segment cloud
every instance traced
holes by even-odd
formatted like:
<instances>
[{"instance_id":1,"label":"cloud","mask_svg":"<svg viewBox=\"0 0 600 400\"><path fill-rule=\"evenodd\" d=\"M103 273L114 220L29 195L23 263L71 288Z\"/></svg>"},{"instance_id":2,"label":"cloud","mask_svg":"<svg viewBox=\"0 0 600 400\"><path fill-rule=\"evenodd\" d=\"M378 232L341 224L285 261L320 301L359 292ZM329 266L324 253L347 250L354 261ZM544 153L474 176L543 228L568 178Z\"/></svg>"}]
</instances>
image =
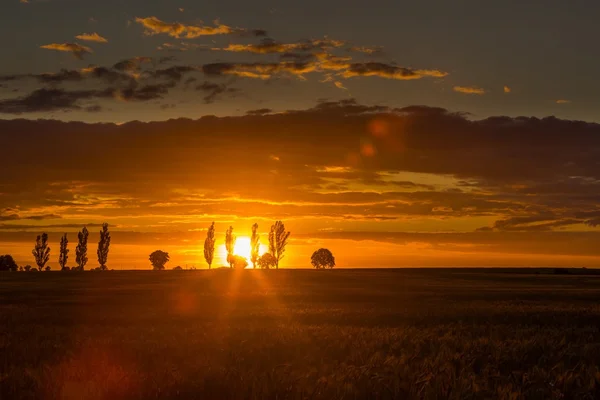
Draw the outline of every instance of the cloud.
<instances>
[{"instance_id":1,"label":"cloud","mask_svg":"<svg viewBox=\"0 0 600 400\"><path fill-rule=\"evenodd\" d=\"M511 93L512 89L508 86L505 85L503 88L504 93L507 93L505 94Z\"/></svg>"},{"instance_id":2,"label":"cloud","mask_svg":"<svg viewBox=\"0 0 600 400\"><path fill-rule=\"evenodd\" d=\"M456 92L466 94L472 94L481 95L485 94L485 90L481 88L477 87L469 86L454 86L453 89Z\"/></svg>"},{"instance_id":3,"label":"cloud","mask_svg":"<svg viewBox=\"0 0 600 400\"><path fill-rule=\"evenodd\" d=\"M366 46L353 46L349 48L348 47L348 51L362 53L370 55L378 55L383 54L383 47L379 46L368 47Z\"/></svg>"},{"instance_id":4,"label":"cloud","mask_svg":"<svg viewBox=\"0 0 600 400\"><path fill-rule=\"evenodd\" d=\"M224 48L213 48L213 50L219 50L233 52L248 52L258 54L283 53L288 53L298 51L305 51L303 52L319 50L323 51L343 46L345 42L337 40L327 39L320 39L308 40L296 43L280 43L268 38L264 38L260 44L230 44Z\"/></svg>"},{"instance_id":5,"label":"cloud","mask_svg":"<svg viewBox=\"0 0 600 400\"><path fill-rule=\"evenodd\" d=\"M196 90L206 92L207 94L203 99L206 104L213 103L217 97L221 95L226 93L231 95L239 91L239 89L229 87L228 84L219 84L208 82L204 82L196 87Z\"/></svg>"},{"instance_id":6,"label":"cloud","mask_svg":"<svg viewBox=\"0 0 600 400\"><path fill-rule=\"evenodd\" d=\"M0 100L0 113L13 114L19 115L25 113L40 112L63 111L82 109L81 101L102 98L110 97L110 93L105 91L86 90L66 91L62 89L47 89L38 89L27 95L22 97L11 99Z\"/></svg>"},{"instance_id":7,"label":"cloud","mask_svg":"<svg viewBox=\"0 0 600 400\"><path fill-rule=\"evenodd\" d=\"M345 78L349 78L363 76L375 76L388 79L405 80L419 79L426 77L442 78L448 75L448 73L437 70L411 69L378 62L370 62L366 63L355 63L349 64L347 69L340 74Z\"/></svg>"},{"instance_id":8,"label":"cloud","mask_svg":"<svg viewBox=\"0 0 600 400\"><path fill-rule=\"evenodd\" d=\"M264 115L269 114L273 112L273 110L268 108L262 108L260 109L250 110L245 113L248 115L260 116Z\"/></svg>"},{"instance_id":9,"label":"cloud","mask_svg":"<svg viewBox=\"0 0 600 400\"><path fill-rule=\"evenodd\" d=\"M247 30L239 28L233 28L223 24L216 22L214 27L204 26L186 25L178 22L170 23L162 21L156 17L153 16L145 18L137 18L134 20L145 28L145 35L166 34L175 38L181 38L192 39L203 36L208 36L230 34L240 34L249 33ZM262 36L265 31L250 31L255 36Z\"/></svg>"},{"instance_id":10,"label":"cloud","mask_svg":"<svg viewBox=\"0 0 600 400\"><path fill-rule=\"evenodd\" d=\"M558 100L556 100L556 104L570 104L571 102L570 100L560 99Z\"/></svg>"},{"instance_id":11,"label":"cloud","mask_svg":"<svg viewBox=\"0 0 600 400\"><path fill-rule=\"evenodd\" d=\"M83 41L87 41L99 43L108 43L108 40L97 33L82 33L84 34L77 35L76 38Z\"/></svg>"},{"instance_id":12,"label":"cloud","mask_svg":"<svg viewBox=\"0 0 600 400\"><path fill-rule=\"evenodd\" d=\"M65 52L69 52L73 54L77 59L82 59L84 55L93 53L92 49L88 47L81 45L77 43L61 43L63 44L55 43L51 43L53 44L44 45L39 48Z\"/></svg>"}]
</instances>

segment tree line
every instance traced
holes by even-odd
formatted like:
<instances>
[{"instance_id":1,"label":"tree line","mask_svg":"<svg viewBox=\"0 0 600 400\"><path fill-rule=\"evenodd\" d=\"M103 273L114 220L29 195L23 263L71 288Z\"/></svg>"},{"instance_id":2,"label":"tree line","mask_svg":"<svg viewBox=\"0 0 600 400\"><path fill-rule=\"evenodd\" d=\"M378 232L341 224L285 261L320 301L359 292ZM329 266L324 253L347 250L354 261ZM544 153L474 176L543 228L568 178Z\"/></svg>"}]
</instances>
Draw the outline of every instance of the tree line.
<instances>
[{"instance_id":1,"label":"tree line","mask_svg":"<svg viewBox=\"0 0 600 400\"><path fill-rule=\"evenodd\" d=\"M18 267L12 256L8 255L0 256L0 271L4 270L15 271L50 271L51 267L46 265L50 259L51 248L48 243L48 233L43 233L37 236L32 252L37 268L28 265L23 267ZM69 241L66 232L61 238L60 243L58 263L62 271L84 271L86 265L88 261L88 242L89 232L86 226L78 234L78 243L75 250L75 259L77 266L72 268L67 266L70 251L68 248ZM107 263L111 240L108 223L104 223L100 232L100 239L98 243L97 252L98 267L93 270L108 270Z\"/></svg>"},{"instance_id":2,"label":"tree line","mask_svg":"<svg viewBox=\"0 0 600 400\"><path fill-rule=\"evenodd\" d=\"M268 269L279 269L280 262L284 258L286 249L291 232L287 231L282 221L276 221L271 227L268 236L268 252L260 255L260 237L257 223L252 225L250 261L253 268ZM50 259L51 248L48 243L48 233L43 233L37 236L32 253L37 269L30 266L18 267L11 255L0 255L0 271L50 271L50 266L46 265ZM67 266L70 251L68 247L69 241L66 233L61 237L58 262L62 271L83 271L88 261L88 244L89 230L84 226L77 236L78 241L75 251L75 259L77 266L71 268ZM225 232L225 246L227 253L226 261L231 269L245 269L249 263L245 257L235 254L235 246L237 238L231 225ZM111 240L108 223L103 223L96 253L99 267L92 269L103 271L108 269L107 264ZM318 269L333 268L336 260L330 250L322 248L314 252L311 258L311 264ZM208 229L204 244L204 258L210 270L214 260L215 246L215 223L213 222ZM154 270L163 270L169 259L169 254L161 250L157 250L150 254L149 259Z\"/></svg>"},{"instance_id":3,"label":"tree line","mask_svg":"<svg viewBox=\"0 0 600 400\"><path fill-rule=\"evenodd\" d=\"M287 231L282 221L276 221L271 227L268 236L269 251L261 255L260 252L260 236L258 232L258 223L252 224L252 234L250 240L250 260L253 268L268 269L279 269L280 262L284 257L286 249L291 232ZM235 254L235 246L237 238L233 231L233 226L230 226L225 233L225 247L227 254L226 260L230 269L244 269L249 265L248 261L245 257ZM335 265L335 259L330 250L322 248L314 252L311 258L311 264L318 269L333 268ZM214 260L215 246L215 224L213 221L208 229L204 244L204 257L209 269L211 269ZM149 259L152 265L155 270L164 270L166 264L170 258L168 253L161 250L157 250L150 254ZM182 269L179 266L173 269Z\"/></svg>"}]
</instances>

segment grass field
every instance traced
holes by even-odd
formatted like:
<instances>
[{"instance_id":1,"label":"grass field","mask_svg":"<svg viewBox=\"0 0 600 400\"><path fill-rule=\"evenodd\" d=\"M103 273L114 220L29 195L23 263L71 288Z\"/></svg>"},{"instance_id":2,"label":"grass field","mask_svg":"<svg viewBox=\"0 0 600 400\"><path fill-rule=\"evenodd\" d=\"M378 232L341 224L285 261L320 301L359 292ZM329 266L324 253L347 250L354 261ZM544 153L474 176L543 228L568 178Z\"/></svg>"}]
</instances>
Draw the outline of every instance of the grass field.
<instances>
[{"instance_id":1,"label":"grass field","mask_svg":"<svg viewBox=\"0 0 600 400\"><path fill-rule=\"evenodd\" d=\"M435 270L363 270L195 271L75 273L0 273L0 399L334 399L469 399L473 398L600 399L600 276L559 276L439 269Z\"/></svg>"}]
</instances>

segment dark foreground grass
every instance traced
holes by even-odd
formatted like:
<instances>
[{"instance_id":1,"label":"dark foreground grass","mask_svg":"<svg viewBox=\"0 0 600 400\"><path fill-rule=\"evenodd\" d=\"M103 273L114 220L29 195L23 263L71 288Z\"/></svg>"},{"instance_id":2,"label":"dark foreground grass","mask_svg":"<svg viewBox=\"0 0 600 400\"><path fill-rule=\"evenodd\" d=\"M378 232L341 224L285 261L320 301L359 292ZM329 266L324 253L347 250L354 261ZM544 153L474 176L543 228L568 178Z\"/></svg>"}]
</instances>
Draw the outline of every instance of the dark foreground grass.
<instances>
[{"instance_id":1,"label":"dark foreground grass","mask_svg":"<svg viewBox=\"0 0 600 400\"><path fill-rule=\"evenodd\" d=\"M389 399L395 398L452 399L490 398L509 399L600 399L600 277L587 277L504 274L445 270L276 271L197 271L74 273L0 273L0 399Z\"/></svg>"}]
</instances>

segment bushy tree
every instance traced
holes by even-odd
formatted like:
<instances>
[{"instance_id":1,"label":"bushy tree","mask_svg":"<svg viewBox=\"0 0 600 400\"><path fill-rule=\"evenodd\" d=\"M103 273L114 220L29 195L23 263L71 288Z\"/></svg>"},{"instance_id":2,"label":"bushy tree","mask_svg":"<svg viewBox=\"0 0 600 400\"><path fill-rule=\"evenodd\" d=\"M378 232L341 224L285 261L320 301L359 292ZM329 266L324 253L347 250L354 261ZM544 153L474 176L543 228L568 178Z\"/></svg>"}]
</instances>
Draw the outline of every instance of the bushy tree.
<instances>
[{"instance_id":1,"label":"bushy tree","mask_svg":"<svg viewBox=\"0 0 600 400\"><path fill-rule=\"evenodd\" d=\"M285 227L282 221L277 221L273 226L272 224L271 230L269 234L269 245L270 253L275 257L276 261L276 267L278 270L279 263L284 257L285 249L291 232L286 232Z\"/></svg>"},{"instance_id":2,"label":"bushy tree","mask_svg":"<svg viewBox=\"0 0 600 400\"><path fill-rule=\"evenodd\" d=\"M229 264L230 268L233 268L234 264L234 252L236 240L236 236L233 233L233 227L231 226L226 230L225 242L227 254L227 261Z\"/></svg>"},{"instance_id":3,"label":"bushy tree","mask_svg":"<svg viewBox=\"0 0 600 400\"><path fill-rule=\"evenodd\" d=\"M232 258L232 264L233 268L238 269L244 269L248 266L248 262L246 258L242 256L237 255L233 255Z\"/></svg>"},{"instance_id":4,"label":"bushy tree","mask_svg":"<svg viewBox=\"0 0 600 400\"><path fill-rule=\"evenodd\" d=\"M256 223L252 225L251 247L251 261L254 269L255 267L256 269L256 264L258 260L259 256L260 248L260 236L258 232L258 224Z\"/></svg>"},{"instance_id":5,"label":"bushy tree","mask_svg":"<svg viewBox=\"0 0 600 400\"><path fill-rule=\"evenodd\" d=\"M30 272L32 269L33 268L29 265L27 265L24 267L24 271L26 272Z\"/></svg>"},{"instance_id":6,"label":"bushy tree","mask_svg":"<svg viewBox=\"0 0 600 400\"><path fill-rule=\"evenodd\" d=\"M61 238L60 245L59 264L62 270L65 270L68 258L69 249L68 248L68 240L66 232Z\"/></svg>"},{"instance_id":7,"label":"bushy tree","mask_svg":"<svg viewBox=\"0 0 600 400\"><path fill-rule=\"evenodd\" d=\"M160 250L157 250L150 254L149 259L152 265L154 270L163 270L165 269L165 265L169 260L169 254Z\"/></svg>"},{"instance_id":8,"label":"bushy tree","mask_svg":"<svg viewBox=\"0 0 600 400\"><path fill-rule=\"evenodd\" d=\"M215 223L213 222L209 228L207 232L207 236L204 243L204 256L207 263L210 269L211 269L214 257L215 241Z\"/></svg>"},{"instance_id":9,"label":"bushy tree","mask_svg":"<svg viewBox=\"0 0 600 400\"><path fill-rule=\"evenodd\" d=\"M15 261L11 255L0 255L0 271L16 271L18 270L18 266Z\"/></svg>"},{"instance_id":10,"label":"bushy tree","mask_svg":"<svg viewBox=\"0 0 600 400\"><path fill-rule=\"evenodd\" d=\"M270 253L266 253L264 254L258 258L257 263L260 269L270 269L275 267L277 261L275 257Z\"/></svg>"},{"instance_id":11,"label":"bushy tree","mask_svg":"<svg viewBox=\"0 0 600 400\"><path fill-rule=\"evenodd\" d=\"M44 270L48 272L51 271L51 267L49 266L50 265L46 266Z\"/></svg>"},{"instance_id":12,"label":"bushy tree","mask_svg":"<svg viewBox=\"0 0 600 400\"><path fill-rule=\"evenodd\" d=\"M320 248L312 254L311 259L311 264L317 269L333 268L335 265L335 259L331 251L325 248Z\"/></svg>"},{"instance_id":13,"label":"bushy tree","mask_svg":"<svg viewBox=\"0 0 600 400\"><path fill-rule=\"evenodd\" d=\"M100 238L97 251L98 262L100 266L100 270L104 271L108 268L106 265L109 251L109 247L111 242L111 238L110 233L108 229L108 223L103 223L102 228L100 232Z\"/></svg>"},{"instance_id":14,"label":"bushy tree","mask_svg":"<svg viewBox=\"0 0 600 400\"><path fill-rule=\"evenodd\" d=\"M78 270L83 271L88 260L87 253L87 245L89 233L86 227L83 227L82 231L78 233L78 244L76 248L76 262L78 266Z\"/></svg>"},{"instance_id":15,"label":"bushy tree","mask_svg":"<svg viewBox=\"0 0 600 400\"><path fill-rule=\"evenodd\" d=\"M48 245L48 237L47 233L43 233L42 235L38 235L36 239L36 243L34 248L32 251L36 263L40 271L42 271L46 264L49 260L50 256L50 248Z\"/></svg>"}]
</instances>

